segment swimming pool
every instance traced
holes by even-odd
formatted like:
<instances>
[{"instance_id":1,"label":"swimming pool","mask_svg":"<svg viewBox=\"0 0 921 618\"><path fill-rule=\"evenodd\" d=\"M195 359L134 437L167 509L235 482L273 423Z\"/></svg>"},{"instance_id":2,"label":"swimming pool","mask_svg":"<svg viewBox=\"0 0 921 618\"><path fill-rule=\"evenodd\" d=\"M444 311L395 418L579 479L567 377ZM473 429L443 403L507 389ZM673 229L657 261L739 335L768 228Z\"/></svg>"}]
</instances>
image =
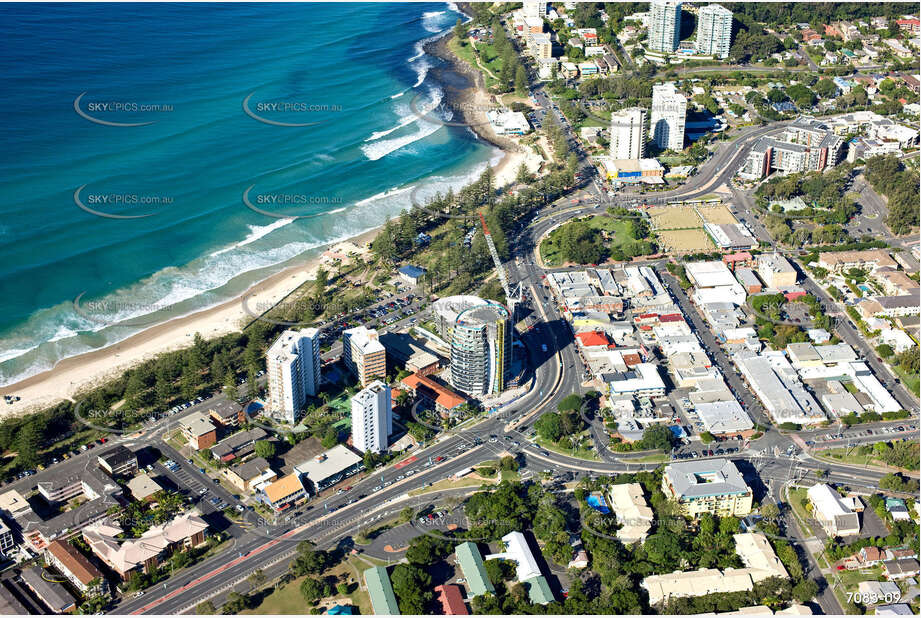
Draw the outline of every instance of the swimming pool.
<instances>
[{"instance_id":1,"label":"swimming pool","mask_svg":"<svg viewBox=\"0 0 921 618\"><path fill-rule=\"evenodd\" d=\"M866 294L872 293L872 290L868 285L864 284L859 284L857 287Z\"/></svg>"},{"instance_id":2,"label":"swimming pool","mask_svg":"<svg viewBox=\"0 0 921 618\"><path fill-rule=\"evenodd\" d=\"M591 507L600 512L604 514L608 514L612 511L608 508L604 499L601 495L592 494L587 497L586 501Z\"/></svg>"}]
</instances>

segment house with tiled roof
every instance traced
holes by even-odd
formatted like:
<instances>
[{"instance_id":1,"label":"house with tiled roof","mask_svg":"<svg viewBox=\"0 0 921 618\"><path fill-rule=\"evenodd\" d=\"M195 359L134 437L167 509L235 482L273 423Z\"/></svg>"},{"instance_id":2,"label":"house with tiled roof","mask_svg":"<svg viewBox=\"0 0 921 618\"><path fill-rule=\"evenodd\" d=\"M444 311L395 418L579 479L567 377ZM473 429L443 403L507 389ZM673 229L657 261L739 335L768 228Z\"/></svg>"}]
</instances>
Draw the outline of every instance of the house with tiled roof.
<instances>
[{"instance_id":1,"label":"house with tiled roof","mask_svg":"<svg viewBox=\"0 0 921 618\"><path fill-rule=\"evenodd\" d=\"M102 573L78 550L71 543L61 540L54 540L46 548L44 553L46 562L65 577L79 590L85 595L92 596L108 593L108 584Z\"/></svg>"}]
</instances>

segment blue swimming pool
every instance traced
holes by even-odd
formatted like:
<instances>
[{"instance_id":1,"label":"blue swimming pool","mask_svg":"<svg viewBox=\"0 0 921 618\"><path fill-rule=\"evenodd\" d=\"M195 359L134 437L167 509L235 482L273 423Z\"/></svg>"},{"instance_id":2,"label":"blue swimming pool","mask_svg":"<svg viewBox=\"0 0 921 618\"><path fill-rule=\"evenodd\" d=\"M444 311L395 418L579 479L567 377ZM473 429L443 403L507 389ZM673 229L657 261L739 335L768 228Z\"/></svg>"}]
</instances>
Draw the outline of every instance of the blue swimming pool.
<instances>
[{"instance_id":1,"label":"blue swimming pool","mask_svg":"<svg viewBox=\"0 0 921 618\"><path fill-rule=\"evenodd\" d=\"M599 495L592 494L587 497L586 501L591 507L600 512L604 514L609 514L610 510L607 506L605 501L603 497Z\"/></svg>"}]
</instances>

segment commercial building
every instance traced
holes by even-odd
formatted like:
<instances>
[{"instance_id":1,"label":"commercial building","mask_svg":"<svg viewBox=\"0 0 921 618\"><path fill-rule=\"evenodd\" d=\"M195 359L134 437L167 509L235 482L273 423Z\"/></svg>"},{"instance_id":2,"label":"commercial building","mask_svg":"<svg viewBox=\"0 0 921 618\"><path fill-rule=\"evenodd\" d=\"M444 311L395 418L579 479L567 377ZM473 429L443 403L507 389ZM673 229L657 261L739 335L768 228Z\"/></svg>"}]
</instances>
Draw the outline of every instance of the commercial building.
<instances>
[{"instance_id":1,"label":"commercial building","mask_svg":"<svg viewBox=\"0 0 921 618\"><path fill-rule=\"evenodd\" d=\"M733 462L725 459L709 459L675 463L666 466L662 481L662 490L666 497L677 502L682 513L687 516L696 518L704 512L719 516L734 516L743 517L751 512L753 492L747 485Z\"/></svg>"},{"instance_id":2,"label":"commercial building","mask_svg":"<svg viewBox=\"0 0 921 618\"><path fill-rule=\"evenodd\" d=\"M761 293L763 287L761 282L754 270L744 267L737 267L734 274L739 282L744 288L749 295Z\"/></svg>"},{"instance_id":3,"label":"commercial building","mask_svg":"<svg viewBox=\"0 0 921 618\"><path fill-rule=\"evenodd\" d=\"M739 172L739 176L746 179L755 180L763 178L776 169L786 173L797 173L809 171L823 171L838 164L843 158L845 143L842 137L834 134L827 125L808 117L800 117L787 127L781 140L762 136L751 149Z\"/></svg>"},{"instance_id":4,"label":"commercial building","mask_svg":"<svg viewBox=\"0 0 921 618\"><path fill-rule=\"evenodd\" d=\"M424 375L430 375L438 371L439 365L439 358L434 352L408 334L402 333L385 333L380 336L380 341L384 346L387 356L395 362L404 366L407 371Z\"/></svg>"},{"instance_id":5,"label":"commercial building","mask_svg":"<svg viewBox=\"0 0 921 618\"><path fill-rule=\"evenodd\" d=\"M751 232L745 225L737 223L733 224L725 224L705 223L704 228L713 241L720 249L729 250L751 249L758 246L758 241Z\"/></svg>"},{"instance_id":6,"label":"commercial building","mask_svg":"<svg viewBox=\"0 0 921 618\"><path fill-rule=\"evenodd\" d=\"M386 568L381 566L375 566L364 571L364 576L365 582L372 605L373 612L377 615L400 615L400 610Z\"/></svg>"},{"instance_id":7,"label":"commercial building","mask_svg":"<svg viewBox=\"0 0 921 618\"><path fill-rule=\"evenodd\" d=\"M615 372L603 374L602 379L606 384L611 397L649 397L665 395L665 385L658 370L658 365L651 363L640 363L633 366L631 370L623 372Z\"/></svg>"},{"instance_id":8,"label":"commercial building","mask_svg":"<svg viewBox=\"0 0 921 618\"><path fill-rule=\"evenodd\" d=\"M642 159L645 155L646 131L646 109L636 107L618 111L611 113L610 138L610 157L615 160Z\"/></svg>"},{"instance_id":9,"label":"commercial building","mask_svg":"<svg viewBox=\"0 0 921 618\"><path fill-rule=\"evenodd\" d=\"M262 497L264 502L276 511L282 511L287 509L298 502L306 499L308 494L302 482L299 474L295 472L274 481L266 485L262 489Z\"/></svg>"},{"instance_id":10,"label":"commercial building","mask_svg":"<svg viewBox=\"0 0 921 618\"><path fill-rule=\"evenodd\" d=\"M745 303L746 292L723 261L713 260L715 261L690 262L685 265L687 278L695 288L692 299L700 308L711 303L726 302L741 305Z\"/></svg>"},{"instance_id":11,"label":"commercial building","mask_svg":"<svg viewBox=\"0 0 921 618\"><path fill-rule=\"evenodd\" d=\"M295 472L300 478L301 482L311 493L315 494L359 472L363 467L363 461L361 457L344 445L340 444L295 467Z\"/></svg>"},{"instance_id":12,"label":"commercial building","mask_svg":"<svg viewBox=\"0 0 921 618\"><path fill-rule=\"evenodd\" d=\"M419 399L423 404L431 406L444 417L451 416L462 406L466 403L467 399L428 376L413 374L404 378L401 382L414 397Z\"/></svg>"},{"instance_id":13,"label":"commercial building","mask_svg":"<svg viewBox=\"0 0 921 618\"><path fill-rule=\"evenodd\" d=\"M153 526L136 539L126 541L118 537L124 533L121 527L108 523L100 523L83 530L83 538L95 555L118 574L125 581L135 572L148 573L161 564L177 549L200 547L205 544L208 525L196 512L188 512L175 518L169 522Z\"/></svg>"},{"instance_id":14,"label":"commercial building","mask_svg":"<svg viewBox=\"0 0 921 618\"><path fill-rule=\"evenodd\" d=\"M520 136L530 132L531 128L526 117L523 112L518 112L507 110L489 110L486 115L496 135L505 136ZM545 47L543 39L546 35L535 34L530 36L535 41L538 57L545 58L544 51Z\"/></svg>"},{"instance_id":15,"label":"commercial building","mask_svg":"<svg viewBox=\"0 0 921 618\"><path fill-rule=\"evenodd\" d=\"M611 181L622 182L638 182L660 184L664 175L664 167L655 159L650 158L636 159L616 159L599 157L605 171L606 178Z\"/></svg>"},{"instance_id":16,"label":"commercial building","mask_svg":"<svg viewBox=\"0 0 921 618\"><path fill-rule=\"evenodd\" d=\"M701 7L698 11L698 21L696 35L696 53L704 55L710 55L716 58L728 58L732 37L732 27L733 17L732 12L720 5L713 4Z\"/></svg>"},{"instance_id":17,"label":"commercial building","mask_svg":"<svg viewBox=\"0 0 921 618\"><path fill-rule=\"evenodd\" d=\"M767 539L762 533L734 534L736 552L746 567L740 569L728 568L722 571L718 569L703 569L687 572L678 571L668 574L645 577L641 585L648 591L650 606L665 603L674 598L700 596L711 594L725 594L752 590L755 584L771 577L789 578L789 576Z\"/></svg>"},{"instance_id":18,"label":"commercial building","mask_svg":"<svg viewBox=\"0 0 921 618\"><path fill-rule=\"evenodd\" d=\"M41 567L35 566L22 570L21 575L22 581L53 614L61 614L70 612L76 608L76 600L60 583L48 581L43 577L43 571Z\"/></svg>"},{"instance_id":19,"label":"commercial building","mask_svg":"<svg viewBox=\"0 0 921 618\"><path fill-rule=\"evenodd\" d=\"M482 305L472 306L459 313L454 323L450 343L450 373L452 386L463 393L472 396L497 394L505 390L511 359L512 326L508 310L498 303L488 302Z\"/></svg>"},{"instance_id":20,"label":"commercial building","mask_svg":"<svg viewBox=\"0 0 921 618\"><path fill-rule=\"evenodd\" d=\"M8 586L0 582L0 615L28 615L30 612L14 595Z\"/></svg>"},{"instance_id":21,"label":"commercial building","mask_svg":"<svg viewBox=\"0 0 921 618\"><path fill-rule=\"evenodd\" d=\"M651 51L670 53L677 50L680 42L681 12L681 3L670 0L652 0L647 20L648 32L648 38L647 45Z\"/></svg>"},{"instance_id":22,"label":"commercial building","mask_svg":"<svg viewBox=\"0 0 921 618\"><path fill-rule=\"evenodd\" d=\"M826 416L812 395L805 390L794 370L781 355L745 355L738 353L732 358L752 389L776 423L792 423L802 425L818 424L826 420Z\"/></svg>"},{"instance_id":23,"label":"commercial building","mask_svg":"<svg viewBox=\"0 0 921 618\"><path fill-rule=\"evenodd\" d=\"M654 519L654 513L645 500L642 486L638 483L613 484L610 493L612 508L621 526L616 535L624 544L641 543L645 541Z\"/></svg>"},{"instance_id":24,"label":"commercial building","mask_svg":"<svg viewBox=\"0 0 921 618\"><path fill-rule=\"evenodd\" d=\"M735 399L728 400L700 403L695 406L695 410L706 430L715 436L733 436L740 435L744 437L750 437L754 432L754 424L751 418Z\"/></svg>"},{"instance_id":25,"label":"commercial building","mask_svg":"<svg viewBox=\"0 0 921 618\"><path fill-rule=\"evenodd\" d=\"M679 151L684 148L685 126L686 121L687 99L676 90L674 82L653 85L650 132L657 146L662 149L669 149ZM680 3L663 2L667 5L676 5L680 13Z\"/></svg>"},{"instance_id":26,"label":"commercial building","mask_svg":"<svg viewBox=\"0 0 921 618\"><path fill-rule=\"evenodd\" d=\"M485 568L481 553L475 543L468 541L456 546L455 553L470 592L471 597L489 593L495 594L495 589L489 578Z\"/></svg>"},{"instance_id":27,"label":"commercial building","mask_svg":"<svg viewBox=\"0 0 921 618\"><path fill-rule=\"evenodd\" d=\"M103 595L108 593L108 585L107 581L101 572L81 553L70 543L61 540L55 540L49 544L45 551L45 561L53 567L66 578L83 594L87 596Z\"/></svg>"},{"instance_id":28,"label":"commercial building","mask_svg":"<svg viewBox=\"0 0 921 618\"><path fill-rule=\"evenodd\" d=\"M320 387L319 331L315 328L284 331L268 350L266 355L268 382L268 413L291 424L297 422L304 408L308 396L316 396Z\"/></svg>"},{"instance_id":29,"label":"commercial building","mask_svg":"<svg viewBox=\"0 0 921 618\"><path fill-rule=\"evenodd\" d=\"M807 492L808 497L813 506L813 514L830 536L839 536L843 537L859 534L860 528L859 516L841 495L827 484L815 484Z\"/></svg>"},{"instance_id":30,"label":"commercial building","mask_svg":"<svg viewBox=\"0 0 921 618\"><path fill-rule=\"evenodd\" d=\"M783 289L791 287L795 285L797 280L797 272L791 263L782 255L778 253L760 254L757 259L758 274L765 283L768 288L779 289Z\"/></svg>"},{"instance_id":31,"label":"commercial building","mask_svg":"<svg viewBox=\"0 0 921 618\"><path fill-rule=\"evenodd\" d=\"M181 433L188 443L193 449L198 450L209 448L215 444L217 440L217 435L215 427L207 416L199 412L197 412L180 419L179 423Z\"/></svg>"},{"instance_id":32,"label":"commercial building","mask_svg":"<svg viewBox=\"0 0 921 618\"><path fill-rule=\"evenodd\" d=\"M388 438L392 432L392 415L391 388L378 380L370 384L351 398L351 417L352 443L354 447L361 452L381 453L388 449Z\"/></svg>"},{"instance_id":33,"label":"commercial building","mask_svg":"<svg viewBox=\"0 0 921 618\"><path fill-rule=\"evenodd\" d=\"M346 366L353 375L357 377L361 386L365 387L373 381L386 376L386 351L379 339L378 331L362 326L343 330L342 337L343 352L342 358Z\"/></svg>"},{"instance_id":34,"label":"commercial building","mask_svg":"<svg viewBox=\"0 0 921 618\"><path fill-rule=\"evenodd\" d=\"M98 463L100 467L113 477L120 476L127 476L135 473L138 469L137 457L134 452L122 445L118 445L98 456Z\"/></svg>"},{"instance_id":35,"label":"commercial building","mask_svg":"<svg viewBox=\"0 0 921 618\"><path fill-rule=\"evenodd\" d=\"M0 513L6 514L11 518L18 521L19 519L28 515L33 512L32 508L28 501L24 498L20 492L14 489L10 489L0 495Z\"/></svg>"}]
</instances>

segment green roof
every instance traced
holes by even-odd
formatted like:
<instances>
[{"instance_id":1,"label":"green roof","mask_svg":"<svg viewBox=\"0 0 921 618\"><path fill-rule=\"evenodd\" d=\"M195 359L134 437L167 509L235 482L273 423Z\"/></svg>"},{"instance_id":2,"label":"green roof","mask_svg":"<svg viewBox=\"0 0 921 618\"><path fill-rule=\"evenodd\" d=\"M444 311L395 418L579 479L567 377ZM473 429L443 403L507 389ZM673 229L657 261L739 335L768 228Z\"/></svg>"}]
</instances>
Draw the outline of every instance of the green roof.
<instances>
[{"instance_id":1,"label":"green roof","mask_svg":"<svg viewBox=\"0 0 921 618\"><path fill-rule=\"evenodd\" d=\"M479 550L474 543L468 541L457 546L455 550L456 554L468 586L473 595L476 596L488 593L494 593L495 589L489 579Z\"/></svg>"},{"instance_id":2,"label":"green roof","mask_svg":"<svg viewBox=\"0 0 921 618\"><path fill-rule=\"evenodd\" d=\"M548 582L545 577L541 575L522 582L527 586L529 598L532 604L539 604L544 605L552 602L555 600Z\"/></svg>"},{"instance_id":3,"label":"green roof","mask_svg":"<svg viewBox=\"0 0 921 618\"><path fill-rule=\"evenodd\" d=\"M365 582L369 593L374 613L380 615L398 615L400 614L397 602L386 568L380 566L376 566L366 570L364 573Z\"/></svg>"}]
</instances>

